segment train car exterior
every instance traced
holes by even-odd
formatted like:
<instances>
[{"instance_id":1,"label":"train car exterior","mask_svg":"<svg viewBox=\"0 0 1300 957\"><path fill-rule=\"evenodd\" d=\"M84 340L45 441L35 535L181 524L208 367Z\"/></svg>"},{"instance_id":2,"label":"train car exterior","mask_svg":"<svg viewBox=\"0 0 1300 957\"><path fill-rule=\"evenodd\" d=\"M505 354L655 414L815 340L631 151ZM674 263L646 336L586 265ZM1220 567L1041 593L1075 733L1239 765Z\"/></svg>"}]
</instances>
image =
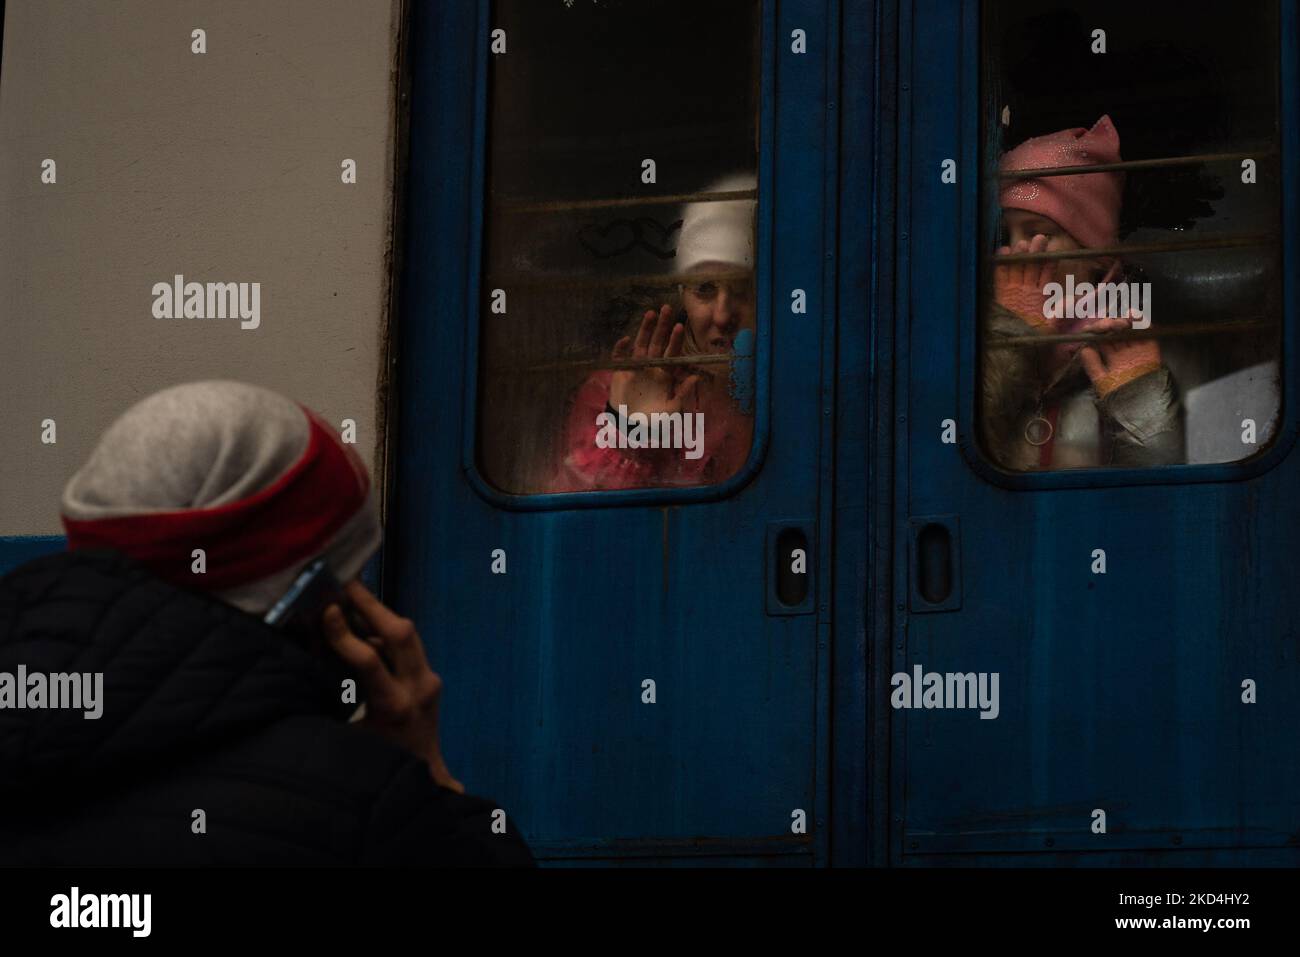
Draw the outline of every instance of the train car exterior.
<instances>
[{"instance_id":1,"label":"train car exterior","mask_svg":"<svg viewBox=\"0 0 1300 957\"><path fill-rule=\"evenodd\" d=\"M1295 0L1178 19L1117 3L979 3L972 0L741 0L713 5L469 0L409 5L402 198L385 548L366 573L389 604L416 621L447 688L443 716L447 762L473 790L499 799L545 865L788 866L1293 866L1300 863L1300 594L1288 577L1300 527L1295 368L1300 236L1300 21ZM982 430L991 338L982 320L998 280L1000 156L1019 141L1112 116L1124 153L1105 167L1127 177L1122 239L1114 248L1155 291L1151 334L1177 386L1186 437L1176 460L1068 462L1034 450L1029 468L1006 468ZM663 480L579 482L563 447L569 414L592 381L628 369L672 370L674 356L618 365L627 322L677 289L691 230L714 242L723 212L754 209L746 277L721 276L718 295L747 296L752 325L715 369L745 416L729 420L731 465ZM63 545L61 538L0 539L0 572ZM1035 249L1016 263L1061 261ZM1050 419L1062 457L1065 420Z\"/></svg>"},{"instance_id":2,"label":"train car exterior","mask_svg":"<svg viewBox=\"0 0 1300 957\"><path fill-rule=\"evenodd\" d=\"M434 649L463 696L450 704L459 762L520 808L541 856L554 860L878 864L1294 863L1299 780L1287 743L1297 698L1293 607L1283 559L1294 529L1293 424L1285 413L1270 448L1245 462L1010 474L993 466L975 440L976 313L983 266L981 68L994 53L977 3L802 3L760 4L756 411L753 455L733 480L705 488L507 495L479 470L483 324L509 323L483 306L492 291L482 241L501 216L485 198L490 132L507 104L488 95L503 57L529 57L529 26L485 5L417 16L402 345L404 364L398 500L407 534L390 550L397 596L439 626ZM1258 50L1278 76L1277 177L1285 322L1295 313L1295 10L1286 3ZM996 721L969 710L892 707L895 678L915 671L1001 676ZM808 542L809 591L791 608L774 595L784 532ZM1143 29L1116 9L1098 12L1116 48ZM927 594L930 563L945 570L939 592ZM491 53L493 30L504 30L507 53ZM508 557L508 572L492 574L494 549ZM1285 336L1283 370L1294 368L1292 341ZM1249 681L1270 693L1247 704Z\"/></svg>"}]
</instances>

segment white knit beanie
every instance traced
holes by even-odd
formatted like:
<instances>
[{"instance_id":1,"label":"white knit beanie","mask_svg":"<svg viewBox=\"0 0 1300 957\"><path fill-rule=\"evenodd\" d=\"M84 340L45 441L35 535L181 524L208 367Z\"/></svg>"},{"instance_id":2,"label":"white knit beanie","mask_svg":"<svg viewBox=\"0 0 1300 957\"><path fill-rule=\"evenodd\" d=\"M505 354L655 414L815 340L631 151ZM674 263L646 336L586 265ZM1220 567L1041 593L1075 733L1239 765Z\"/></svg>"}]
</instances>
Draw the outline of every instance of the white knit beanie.
<instances>
[{"instance_id":1,"label":"white knit beanie","mask_svg":"<svg viewBox=\"0 0 1300 957\"><path fill-rule=\"evenodd\" d=\"M675 273L682 275L705 263L729 264L749 269L754 267L755 222L756 198L730 200L702 201L689 204L685 207L673 268ZM755 173L750 172L730 174L707 187L705 192L755 191L757 186Z\"/></svg>"},{"instance_id":2,"label":"white knit beanie","mask_svg":"<svg viewBox=\"0 0 1300 957\"><path fill-rule=\"evenodd\" d=\"M206 590L247 612L260 615L269 609L310 561L322 555L340 583L355 578L381 543L382 533L375 492L361 458L311 409L266 388L231 380L206 380L166 388L136 403L108 427L85 464L64 486L61 511L71 548L112 547L144 563L166 580ZM192 551L204 548L207 567L203 574L194 574Z\"/></svg>"}]
</instances>

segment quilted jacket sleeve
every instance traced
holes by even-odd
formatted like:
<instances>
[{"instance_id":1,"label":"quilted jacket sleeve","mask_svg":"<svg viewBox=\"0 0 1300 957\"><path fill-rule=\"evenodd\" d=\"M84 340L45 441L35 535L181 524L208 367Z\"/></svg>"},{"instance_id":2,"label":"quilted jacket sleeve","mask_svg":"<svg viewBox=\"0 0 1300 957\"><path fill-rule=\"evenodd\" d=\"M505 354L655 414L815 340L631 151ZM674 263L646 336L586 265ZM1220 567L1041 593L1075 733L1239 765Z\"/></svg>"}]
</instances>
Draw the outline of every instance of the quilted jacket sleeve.
<instances>
[{"instance_id":1,"label":"quilted jacket sleeve","mask_svg":"<svg viewBox=\"0 0 1300 957\"><path fill-rule=\"evenodd\" d=\"M414 759L404 762L375 802L368 825L359 863L366 866L531 867L536 863L514 820L491 800L460 794L434 784L426 765Z\"/></svg>"}]
</instances>

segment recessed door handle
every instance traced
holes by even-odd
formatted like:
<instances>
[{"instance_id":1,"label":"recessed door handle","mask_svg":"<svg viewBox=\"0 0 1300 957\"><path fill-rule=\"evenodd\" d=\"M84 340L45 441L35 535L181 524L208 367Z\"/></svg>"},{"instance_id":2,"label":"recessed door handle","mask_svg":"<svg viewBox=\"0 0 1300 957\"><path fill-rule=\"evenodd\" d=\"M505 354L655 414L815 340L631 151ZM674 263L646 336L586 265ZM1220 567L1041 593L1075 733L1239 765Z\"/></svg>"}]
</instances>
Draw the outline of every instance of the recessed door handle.
<instances>
[{"instance_id":1,"label":"recessed door handle","mask_svg":"<svg viewBox=\"0 0 1300 957\"><path fill-rule=\"evenodd\" d=\"M911 518L910 565L910 607L913 612L949 611L961 607L960 529L957 515Z\"/></svg>"},{"instance_id":2,"label":"recessed door handle","mask_svg":"<svg viewBox=\"0 0 1300 957\"><path fill-rule=\"evenodd\" d=\"M813 609L814 584L813 579L815 542L812 523L786 521L769 523L765 537L767 578L766 595L766 611L772 615L797 615L810 613Z\"/></svg>"}]
</instances>

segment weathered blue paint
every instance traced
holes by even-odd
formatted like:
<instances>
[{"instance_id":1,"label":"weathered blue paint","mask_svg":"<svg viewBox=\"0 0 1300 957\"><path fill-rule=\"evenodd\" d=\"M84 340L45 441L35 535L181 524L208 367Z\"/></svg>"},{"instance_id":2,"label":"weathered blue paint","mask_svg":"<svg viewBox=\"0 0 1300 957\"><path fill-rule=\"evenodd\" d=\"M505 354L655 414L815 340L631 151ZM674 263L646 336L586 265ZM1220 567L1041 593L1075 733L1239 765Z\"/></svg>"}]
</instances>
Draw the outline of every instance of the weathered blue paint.
<instances>
[{"instance_id":1,"label":"weathered blue paint","mask_svg":"<svg viewBox=\"0 0 1300 957\"><path fill-rule=\"evenodd\" d=\"M887 699L888 666L869 667L869 662L889 662L892 558L890 547L892 484L890 448L892 444L892 311L895 231L894 168L896 13L892 1L850 0L844 4L842 24L840 212L835 416L834 583L832 598L833 674L832 861L835 865L887 864L889 715L876 704Z\"/></svg>"},{"instance_id":2,"label":"weathered blue paint","mask_svg":"<svg viewBox=\"0 0 1300 957\"><path fill-rule=\"evenodd\" d=\"M753 330L745 329L738 333L734 342L729 381L729 393L739 410L750 415L754 414L755 394L755 380L754 375L755 357L755 336Z\"/></svg>"},{"instance_id":3,"label":"weathered blue paint","mask_svg":"<svg viewBox=\"0 0 1300 957\"><path fill-rule=\"evenodd\" d=\"M62 536L0 536L0 577L16 567L41 556L64 550L66 546L66 538Z\"/></svg>"},{"instance_id":4,"label":"weathered blue paint","mask_svg":"<svg viewBox=\"0 0 1300 957\"><path fill-rule=\"evenodd\" d=\"M959 514L964 552L962 607L947 613L896 615L893 669L1001 672L1001 716L985 722L969 711L897 711L891 716L891 861L904 864L995 863L1015 854L1017 863L1296 863L1300 818L1300 766L1293 740L1300 715L1300 591L1291 586L1290 562L1300 518L1293 402L1278 447L1252 465L1003 477L983 463L973 443L972 414L978 232L978 4L917 0L900 9L898 301L896 313L895 604L907 603L909 576L904 532L912 515ZM1295 395L1297 291L1296 5L1286 3L1282 30L1285 257L1286 396ZM940 184L939 163L959 156L959 186ZM958 417L960 446L939 442L940 421ZM1259 704L1241 704L1241 681L1260 682ZM1108 834L1094 836L1088 827L1095 808L1106 810ZM1108 574L1091 574L1092 549L1106 549Z\"/></svg>"},{"instance_id":5,"label":"weathered blue paint","mask_svg":"<svg viewBox=\"0 0 1300 957\"><path fill-rule=\"evenodd\" d=\"M393 506L402 523L388 532L396 604L418 621L448 688L444 702L448 761L468 787L497 798L546 857L603 856L605 843L664 856L701 839L717 854L789 856L790 841L807 861L825 859L828 764L827 677L830 648L819 648L818 617L766 615L765 530L772 519L816 527L830 455L821 456L823 331L830 319L826 290L833 290L833 203L828 207L827 119L829 40L826 3L765 4L762 55L758 340L756 406L758 431L785 438L756 451L748 478L716 489L618 492L519 499L488 490L473 472L475 347L488 22L484 7L416 8L413 26L413 89L407 263L400 328L400 450ZM809 315L789 315L792 288L809 291ZM790 31L809 30L809 54L790 54ZM506 549L508 574L490 574L490 550ZM806 811L809 834L791 836L791 813ZM641 703L642 680L656 680L658 704Z\"/></svg>"}]
</instances>

